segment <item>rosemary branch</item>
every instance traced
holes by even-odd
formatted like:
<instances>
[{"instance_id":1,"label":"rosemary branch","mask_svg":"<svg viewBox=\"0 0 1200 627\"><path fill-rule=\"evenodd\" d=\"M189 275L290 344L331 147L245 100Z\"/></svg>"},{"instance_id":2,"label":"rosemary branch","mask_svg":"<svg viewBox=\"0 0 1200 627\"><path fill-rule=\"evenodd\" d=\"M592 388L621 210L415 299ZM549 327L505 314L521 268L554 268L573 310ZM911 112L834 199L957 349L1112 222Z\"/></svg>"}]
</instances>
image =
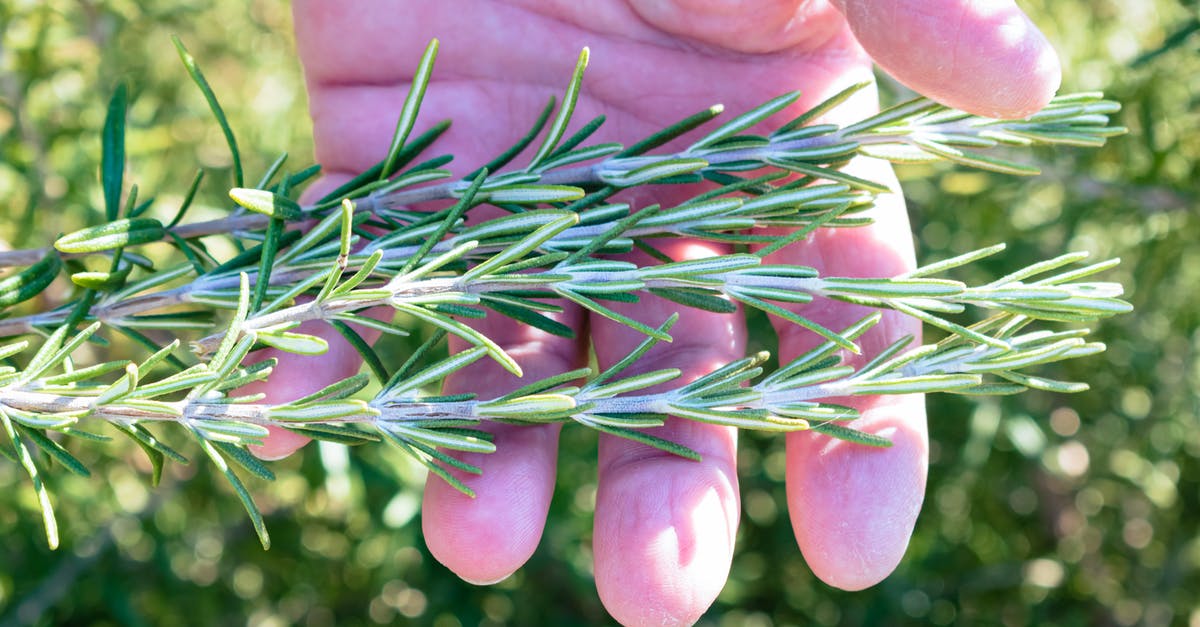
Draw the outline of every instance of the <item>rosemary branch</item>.
<instances>
[{"instance_id":1,"label":"rosemary branch","mask_svg":"<svg viewBox=\"0 0 1200 627\"><path fill-rule=\"evenodd\" d=\"M56 309L0 319L0 336L44 335L35 351L25 339L0 347L0 422L11 446L0 449L32 479L52 546L58 531L35 453L40 451L80 475L88 470L62 443L63 438L108 439L84 428L107 423L147 453L159 478L166 460L187 461L148 427L174 424L200 447L236 490L265 546L270 542L261 515L233 466L269 480L274 474L246 450L275 427L346 445L384 439L466 494L474 493L448 469L481 472L449 451L493 452L496 446L478 424L572 422L691 458L697 453L646 431L673 417L768 431L812 430L875 447L889 442L845 425L856 413L826 400L850 395L928 392L1007 394L1030 388L1075 393L1087 385L1037 377L1024 369L1103 351L1080 330L1025 330L1032 322L1087 322L1130 310L1119 285L1087 279L1116 265L1116 259L1081 266L1086 254L1068 253L977 286L935 276L1003 250L999 245L924 266L896 277L822 277L812 268L762 263L767 255L820 229L869 224L862 214L887 187L840 171L852 157L865 156L901 163L942 161L1013 174L1037 172L987 151L1041 145L1095 146L1124 131L1108 122L1119 106L1097 94L1066 95L1026 120L988 120L916 98L844 127L812 122L863 87L853 86L762 137L747 131L796 102L797 93L784 94L712 128L720 106L700 112L634 144L588 143L602 117L565 137L588 56L583 52L556 115L549 104L528 135L498 158L461 178L444 168L450 156L417 161L449 125L445 122L410 138L438 45L429 45L386 156L373 168L311 205L301 206L292 196L319 171L313 166L289 175L279 158L253 186L246 185L235 138L199 68L177 40L181 57L214 113L234 157L236 186L228 193L237 206L226 219L184 222L203 176L198 174L169 223L146 217L135 188L123 191L125 89L117 89L106 117L102 158L105 222L61 237L50 247L0 253L0 265L28 266L0 280L0 304L5 313L40 294L63 272L65 260L96 254L108 258L109 270L71 272L76 296ZM622 373L657 343L668 341L675 316L656 328L624 316L604 303L636 300L649 293L691 308L727 313L748 305L807 328L827 341L772 373L763 372L766 353L745 357L685 385L674 368L627 376ZM486 355L518 375L517 361L463 320L500 314L560 336L576 332L549 317L568 301L643 333L646 339L624 359L600 373L585 369L556 374L498 398L430 394L447 377ZM289 403L265 403L263 395L237 395L238 388L270 377L275 360L245 363L250 352L265 345L298 354L321 354L326 340L293 330L308 320L323 320L343 334L371 369ZM940 343L906 350L907 339L891 346L856 370L841 363L838 351L859 352L855 340L880 319L877 313L841 331L821 327L791 308L816 298L836 299L904 313L947 332ZM393 373L348 323L402 335L408 328L358 314L382 304L439 330ZM125 333L151 350L145 360L75 364L72 354L105 330ZM625 188L701 181L710 187L677 207L633 207L609 200ZM744 245L757 251L689 261L672 261L653 246L660 237L689 237ZM173 245L187 262L161 269L130 248L159 241ZM139 328L197 335L191 354L140 335ZM217 235L232 238L244 251L224 261L213 258L201 240ZM433 363L427 354L450 333L474 346ZM486 203L509 211L502 217L468 225L465 214ZM651 151L706 128L686 149L652 155ZM636 248L655 258L643 265L607 258ZM951 319L971 306L992 316L971 325ZM425 212L412 207L433 200L454 200L452 206ZM524 167L504 169L530 146L534 154ZM371 399L356 398L372 380L381 388ZM772 226L792 229L786 238L761 234Z\"/></svg>"}]
</instances>

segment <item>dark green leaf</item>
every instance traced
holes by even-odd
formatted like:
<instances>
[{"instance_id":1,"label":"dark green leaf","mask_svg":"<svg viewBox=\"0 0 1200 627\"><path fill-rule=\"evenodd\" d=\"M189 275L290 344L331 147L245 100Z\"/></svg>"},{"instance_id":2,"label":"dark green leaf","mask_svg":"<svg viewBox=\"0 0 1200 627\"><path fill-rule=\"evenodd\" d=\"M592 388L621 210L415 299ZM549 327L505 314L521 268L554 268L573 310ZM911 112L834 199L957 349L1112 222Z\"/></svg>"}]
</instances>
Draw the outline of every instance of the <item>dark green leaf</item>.
<instances>
[{"instance_id":1,"label":"dark green leaf","mask_svg":"<svg viewBox=\"0 0 1200 627\"><path fill-rule=\"evenodd\" d=\"M201 259L192 248L190 243L172 231L167 230L167 233L179 250L183 253L190 263L198 276L202 276L207 272Z\"/></svg>"},{"instance_id":2,"label":"dark green leaf","mask_svg":"<svg viewBox=\"0 0 1200 627\"><path fill-rule=\"evenodd\" d=\"M844 102L854 94L871 85L872 81L865 81L851 85L810 109L781 127L772 134L781 135L797 129L813 121Z\"/></svg>"},{"instance_id":3,"label":"dark green leaf","mask_svg":"<svg viewBox=\"0 0 1200 627\"><path fill-rule=\"evenodd\" d=\"M114 327L119 332L126 336L153 353L161 348L160 344L147 336L136 330L128 327L119 325ZM186 369L187 365L178 358L172 354L167 354L164 359L177 369L181 371Z\"/></svg>"},{"instance_id":4,"label":"dark green leaf","mask_svg":"<svg viewBox=\"0 0 1200 627\"><path fill-rule=\"evenodd\" d=\"M577 146L593 134L606 120L606 116L602 114L596 116L568 138L562 141L558 146L551 154L547 156L547 161L551 160L568 152Z\"/></svg>"},{"instance_id":5,"label":"dark green leaf","mask_svg":"<svg viewBox=\"0 0 1200 627\"><path fill-rule=\"evenodd\" d=\"M654 346L660 342L657 338L651 336L646 338L633 350L620 360L606 369L588 382L587 387L594 388L599 386L609 379L619 374L643 356ZM670 330L679 319L679 313L674 313L657 328L663 335Z\"/></svg>"},{"instance_id":6,"label":"dark green leaf","mask_svg":"<svg viewBox=\"0 0 1200 627\"><path fill-rule=\"evenodd\" d=\"M378 437L364 431L345 425L312 423L302 426L286 426L288 430L315 440L326 441L351 446L378 441Z\"/></svg>"},{"instance_id":7,"label":"dark green leaf","mask_svg":"<svg viewBox=\"0 0 1200 627\"><path fill-rule=\"evenodd\" d=\"M214 445L213 441L208 440L193 428L192 433L213 462L226 478L235 491L251 519L254 528L264 549L270 549L270 538L260 511L255 504L252 497L241 480L236 475Z\"/></svg>"},{"instance_id":8,"label":"dark green leaf","mask_svg":"<svg viewBox=\"0 0 1200 627\"><path fill-rule=\"evenodd\" d=\"M588 244L572 252L562 263L566 265L575 263L594 254L609 242L635 226L641 221L661 213L661 205L654 204L648 206L614 222L612 226L601 234L593 237Z\"/></svg>"},{"instance_id":9,"label":"dark green leaf","mask_svg":"<svg viewBox=\"0 0 1200 627\"><path fill-rule=\"evenodd\" d=\"M384 391L392 388L411 375L427 354L443 340L447 334L446 330L438 329L424 342L415 350L400 368L396 370L383 386Z\"/></svg>"},{"instance_id":10,"label":"dark green leaf","mask_svg":"<svg viewBox=\"0 0 1200 627\"><path fill-rule=\"evenodd\" d=\"M658 340L668 342L672 341L671 336L659 329L652 328L645 324L605 307L596 301L570 290L563 289L559 291L560 295L592 312L596 313L613 321L631 328Z\"/></svg>"},{"instance_id":11,"label":"dark green leaf","mask_svg":"<svg viewBox=\"0 0 1200 627\"><path fill-rule=\"evenodd\" d=\"M29 299L43 292L57 276L62 266L62 261L58 254L49 250L42 259L28 268L13 276L0 280L0 307L8 307Z\"/></svg>"},{"instance_id":12,"label":"dark green leaf","mask_svg":"<svg viewBox=\"0 0 1200 627\"><path fill-rule=\"evenodd\" d=\"M426 466L428 470L441 478L457 490L471 498L475 498L475 492L464 483L435 462L424 455L409 441L400 438L381 428L380 432L388 443L409 454ZM453 460L459 464L464 464L458 460Z\"/></svg>"},{"instance_id":13,"label":"dark green leaf","mask_svg":"<svg viewBox=\"0 0 1200 627\"><path fill-rule=\"evenodd\" d=\"M183 199L180 206L175 215L167 226L168 229L173 227L180 223L193 201L204 176L204 170L198 169L196 174Z\"/></svg>"},{"instance_id":14,"label":"dark green leaf","mask_svg":"<svg viewBox=\"0 0 1200 627\"><path fill-rule=\"evenodd\" d=\"M263 245L259 244L240 253L209 272L210 275L219 275L234 270L239 269L248 264L259 260L263 249ZM280 238L279 248L284 248L290 245L301 237L302 233L297 230L284 231Z\"/></svg>"},{"instance_id":15,"label":"dark green leaf","mask_svg":"<svg viewBox=\"0 0 1200 627\"><path fill-rule=\"evenodd\" d=\"M284 219L272 218L268 224L262 247L263 252L255 282L254 291L251 298L250 311L256 311L260 309L270 287L270 279L276 256L279 250L281 237L284 229Z\"/></svg>"},{"instance_id":16,"label":"dark green leaf","mask_svg":"<svg viewBox=\"0 0 1200 627\"><path fill-rule=\"evenodd\" d=\"M600 432L621 437L694 461L702 461L702 456L698 452L686 446L638 430L614 427L590 421L581 421L588 426Z\"/></svg>"},{"instance_id":17,"label":"dark green leaf","mask_svg":"<svg viewBox=\"0 0 1200 627\"><path fill-rule=\"evenodd\" d=\"M494 172L508 163L525 149L541 131L553 112L557 99L552 95L549 100L537 117L531 129L515 143L498 156L490 161L482 167L465 176L462 180L473 180L485 171Z\"/></svg>"},{"instance_id":18,"label":"dark green leaf","mask_svg":"<svg viewBox=\"0 0 1200 627\"><path fill-rule=\"evenodd\" d=\"M719 127L692 145L691 150L708 147L715 143L748 129L795 102L800 96L800 92L788 92L764 103L739 116Z\"/></svg>"},{"instance_id":19,"label":"dark green leaf","mask_svg":"<svg viewBox=\"0 0 1200 627\"><path fill-rule=\"evenodd\" d=\"M127 90L125 85L121 84L116 89L109 103L103 131L101 166L105 205L106 220L111 222L118 218L123 184L123 176L125 165L125 122L127 107Z\"/></svg>"},{"instance_id":20,"label":"dark green leaf","mask_svg":"<svg viewBox=\"0 0 1200 627\"><path fill-rule=\"evenodd\" d=\"M1164 39L1162 44L1156 48L1140 55L1130 63L1130 68L1139 68L1160 56L1177 48L1183 44L1194 34L1200 31L1200 18L1194 17L1176 29Z\"/></svg>"},{"instance_id":21,"label":"dark green leaf","mask_svg":"<svg viewBox=\"0 0 1200 627\"><path fill-rule=\"evenodd\" d=\"M892 442L886 438L865 432L832 422L827 422L813 425L810 430L853 443L882 448L892 447Z\"/></svg>"},{"instance_id":22,"label":"dark green leaf","mask_svg":"<svg viewBox=\"0 0 1200 627\"><path fill-rule=\"evenodd\" d=\"M177 36L172 35L172 40L184 65L193 81L201 91L220 127L230 151L233 167L235 187L240 187L244 184L241 160L235 137L226 117L213 91L191 55Z\"/></svg>"},{"instance_id":23,"label":"dark green leaf","mask_svg":"<svg viewBox=\"0 0 1200 627\"><path fill-rule=\"evenodd\" d=\"M130 218L136 218L140 213L144 212L148 205L143 206L139 212L137 204L139 189L137 184L132 184L126 200L123 216ZM152 200L147 202L152 202Z\"/></svg>"},{"instance_id":24,"label":"dark green leaf","mask_svg":"<svg viewBox=\"0 0 1200 627\"><path fill-rule=\"evenodd\" d=\"M748 295L733 293L733 297L747 305L754 307L766 313L771 314L813 331L833 343L855 354L861 354L861 348L845 337L796 313L774 304Z\"/></svg>"},{"instance_id":25,"label":"dark green leaf","mask_svg":"<svg viewBox=\"0 0 1200 627\"><path fill-rule=\"evenodd\" d=\"M772 165L819 179L824 179L844 183L855 189L860 189L879 194L892 192L889 188L885 185L848 174L835 168L818 166L805 162L786 159L779 159L769 158L765 160Z\"/></svg>"},{"instance_id":26,"label":"dark green leaf","mask_svg":"<svg viewBox=\"0 0 1200 627\"><path fill-rule=\"evenodd\" d=\"M288 156L288 152L283 152L269 167L255 187L266 189L271 180L287 160ZM285 175L280 183L286 186L289 182L289 178Z\"/></svg>"},{"instance_id":27,"label":"dark green leaf","mask_svg":"<svg viewBox=\"0 0 1200 627\"><path fill-rule=\"evenodd\" d=\"M942 105L924 98L916 98L888 108L869 118L843 128L841 133L844 138L852 135L865 132L935 110L943 108Z\"/></svg>"},{"instance_id":28,"label":"dark green leaf","mask_svg":"<svg viewBox=\"0 0 1200 627\"><path fill-rule=\"evenodd\" d=\"M559 337L574 338L575 334L573 329L557 321L529 309L515 306L483 296L481 300L488 307L501 314L520 322Z\"/></svg>"},{"instance_id":29,"label":"dark green leaf","mask_svg":"<svg viewBox=\"0 0 1200 627\"><path fill-rule=\"evenodd\" d=\"M79 476L90 477L91 473L84 464L72 455L62 446L45 435L42 431L22 426L16 424L16 428L48 455L61 464L69 471Z\"/></svg>"},{"instance_id":30,"label":"dark green leaf","mask_svg":"<svg viewBox=\"0 0 1200 627\"><path fill-rule=\"evenodd\" d=\"M719 293L698 288L649 288L649 292L653 294L682 305L716 313L736 313L737 305L726 298L721 297Z\"/></svg>"},{"instance_id":31,"label":"dark green leaf","mask_svg":"<svg viewBox=\"0 0 1200 627\"><path fill-rule=\"evenodd\" d=\"M336 320L330 320L329 324L343 336L359 354L375 376L377 381L387 381L389 377L386 368L376 352L353 328L343 322Z\"/></svg>"},{"instance_id":32,"label":"dark green leaf","mask_svg":"<svg viewBox=\"0 0 1200 627\"><path fill-rule=\"evenodd\" d=\"M489 170L484 167L474 179L472 183L455 204L446 211L446 215L434 232L429 235L418 249L408 260L397 274L406 274L418 266L429 252L453 227L467 210L473 206L475 198L480 188L486 180Z\"/></svg>"},{"instance_id":33,"label":"dark green leaf","mask_svg":"<svg viewBox=\"0 0 1200 627\"><path fill-rule=\"evenodd\" d=\"M721 114L724 106L715 105L704 110L687 117L663 129L632 145L614 156L619 158L639 155L662 145L706 123Z\"/></svg>"},{"instance_id":34,"label":"dark green leaf","mask_svg":"<svg viewBox=\"0 0 1200 627\"><path fill-rule=\"evenodd\" d=\"M213 441L212 444L227 456L243 468L258 477L268 481L274 481L276 478L275 474L261 461L244 448L230 443L218 441Z\"/></svg>"},{"instance_id":35,"label":"dark green leaf","mask_svg":"<svg viewBox=\"0 0 1200 627\"><path fill-rule=\"evenodd\" d=\"M356 197L356 191L364 186L392 175L396 169L404 166L413 158L422 152L450 127L450 121L444 120L436 124L411 142L404 146L392 165L392 171L384 172L384 161L379 162L319 199L317 205L323 207L331 203L336 206L346 197Z\"/></svg>"}]
</instances>

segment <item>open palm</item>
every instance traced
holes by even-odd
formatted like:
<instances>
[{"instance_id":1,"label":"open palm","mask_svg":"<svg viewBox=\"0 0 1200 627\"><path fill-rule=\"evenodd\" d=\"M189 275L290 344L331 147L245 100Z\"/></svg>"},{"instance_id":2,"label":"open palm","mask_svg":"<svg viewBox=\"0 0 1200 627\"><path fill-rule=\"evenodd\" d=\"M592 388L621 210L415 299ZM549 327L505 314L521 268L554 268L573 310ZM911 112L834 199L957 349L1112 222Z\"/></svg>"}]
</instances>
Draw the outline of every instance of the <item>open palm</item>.
<instances>
[{"instance_id":1,"label":"open palm","mask_svg":"<svg viewBox=\"0 0 1200 627\"><path fill-rule=\"evenodd\" d=\"M1057 62L1043 39L1009 0L844 0L836 6L821 0L607 0L602 2L447 0L434 2L295 0L297 41L308 81L318 159L327 173L311 193L327 191L384 156L413 68L429 38L441 38L442 51L426 98L421 126L449 117L456 123L438 144L465 172L491 159L522 135L550 95L562 90L580 47L591 46L592 59L577 110L585 118L604 113L608 120L596 139L629 143L716 102L737 113L793 88L805 92L792 116L852 83L870 79L872 57L903 82L946 103L982 114L1020 116L1042 106L1058 85ZM704 462L690 462L620 438L601 437L594 543L596 583L608 611L625 624L691 623L712 603L728 575L739 514L734 429L672 419L657 434L701 452ZM797 541L813 571L829 584L848 589L866 588L887 576L903 555L923 497L927 458L924 412L920 396L843 400L863 412L855 427L891 438L892 449L867 449L814 434L790 434L787 443L788 502ZM483 468L482 476L462 477L480 496L471 500L434 477L426 487L423 518L426 541L438 560L468 581L486 583L505 578L525 562L540 540L553 490L558 427L494 427L498 452L469 461ZM913 250L901 197L889 194L878 201L872 227L825 231L776 253L770 261L814 266L827 275L890 276L912 268ZM520 363L528 378L548 376L585 365L589 338L602 368L624 355L642 336L621 325L568 308L560 320L580 330L578 341L559 338L499 318L480 325ZM644 369L675 367L692 379L743 355L745 333L740 316L685 310L672 332L674 343L659 346L639 364ZM354 351L333 341L316 374L310 362L288 355L264 391L279 400L304 394L359 369ZM520 382L494 364L482 361L448 381L449 393L502 394ZM867 356L903 335L920 333L914 320L890 314L860 342ZM852 305L818 300L804 307L803 315L832 329L864 316ZM777 320L781 360L788 360L819 341L804 329ZM678 308L650 296L620 311L655 326ZM728 253L720 244L675 239L660 247L674 259ZM637 206L678 203L697 190L668 186L623 199ZM257 452L266 457L284 456L304 444L298 436L280 432ZM835 122L866 117L876 105L872 93L837 110ZM868 179L895 182L885 165L853 164Z\"/></svg>"}]
</instances>

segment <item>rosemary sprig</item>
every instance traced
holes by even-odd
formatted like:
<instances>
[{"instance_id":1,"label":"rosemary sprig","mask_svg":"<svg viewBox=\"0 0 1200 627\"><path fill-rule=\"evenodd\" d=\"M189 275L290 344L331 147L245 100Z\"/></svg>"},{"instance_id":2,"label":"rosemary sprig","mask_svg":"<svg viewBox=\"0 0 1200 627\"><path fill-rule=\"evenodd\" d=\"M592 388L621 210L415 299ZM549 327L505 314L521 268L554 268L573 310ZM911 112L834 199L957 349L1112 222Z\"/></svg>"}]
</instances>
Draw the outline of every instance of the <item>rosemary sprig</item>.
<instances>
[{"instance_id":1,"label":"rosemary sprig","mask_svg":"<svg viewBox=\"0 0 1200 627\"><path fill-rule=\"evenodd\" d=\"M826 399L853 395L929 392L1007 395L1027 388L1076 393L1087 386L1030 375L1028 368L1103 351L1079 329L1025 331L1031 323L1089 322L1130 310L1117 284L1089 280L1117 261L1078 265L1087 256L1076 252L1032 265L980 286L938 276L1003 249L1000 245L937 262L896 277L824 277L811 268L763 263L764 256L820 228L850 228L870 223L863 213L887 187L843 173L839 168L856 155L902 162L948 161L1017 175L1035 172L994 153L1037 145L1097 146L1124 129L1108 125L1117 105L1095 93L1063 97L1025 121L984 120L919 98L844 127L811 122L862 87L846 90L762 137L748 132L797 100L787 93L718 125L719 106L705 110L633 144L588 143L602 117L568 134L588 55L583 52L556 112L549 105L524 139L461 179L447 168L449 156L422 158L447 124L413 136L414 124L437 55L434 41L421 60L387 153L376 166L310 206L292 198L319 168L286 174L283 154L248 188L234 135L196 64L177 41L181 58L209 104L233 153L236 178L229 217L205 222L184 222L203 175L198 173L168 224L146 216L135 185L123 196L125 89L119 87L110 104L103 137L104 222L63 236L52 247L0 253L0 265L24 266L0 282L0 305L7 315L47 288L74 257L107 257L108 272L73 271L77 294L56 308L0 319L0 337L38 334L43 341L18 340L0 348L0 419L8 444L0 449L32 479L52 547L58 540L41 454L82 475L89 472L64 444L69 439L104 440L89 427L109 425L149 455L156 483L167 460L187 461L154 432L160 425L178 425L232 483L265 547L269 542L263 520L234 466L268 481L274 474L246 450L275 427L346 445L381 440L414 457L461 491L473 492L449 470L480 472L452 452L491 453L496 447L480 424L576 423L691 458L697 453L647 432L674 417L766 431L812 430L868 445L887 446L886 441L843 424L857 414ZM626 370L658 342L670 341L674 316L656 328L624 316L604 303L637 300L648 293L694 308L727 313L748 305L807 328L826 339L821 346L767 374L765 353L739 359L685 385L671 368L629 376ZM464 320L500 314L560 336L575 332L550 317L567 300L643 333L646 339L624 359L601 373L583 369L554 375L497 398L437 395L436 388L447 377L486 355L519 375L517 362ZM295 328L314 319L333 325L362 354L370 370L288 403L265 403L261 395L237 395L239 387L270 378L275 361L246 362L251 351L266 346L297 354L321 354L327 342ZM796 306L824 297L902 312L946 331L946 340L912 349L899 341L856 370L840 363L839 351L859 352L856 339L879 320L878 313L840 331L816 325ZM409 328L361 314L382 304L439 331L393 374L349 323L405 335ZM606 257L638 248L651 251L654 238L679 236L755 246L759 252L639 265ZM633 186L703 182L709 187L676 207L635 207L609 199ZM100 342L115 330L150 350L143 360L76 364L71 355L86 342ZM180 252L179 264L161 268L128 248L165 241ZM474 347L431 364L425 355L451 333ZM231 237L241 252L225 260L210 255L203 239ZM502 218L466 223L467 212L486 203L509 211ZM162 346L141 331L163 329L192 340L186 352L179 337ZM695 131L698 136L683 150L658 154L649 152ZM408 208L428 200L452 200L451 206L426 212ZM969 307L990 313L981 323L955 320ZM525 166L503 170L540 136ZM793 228L791 238L763 236L763 228ZM362 396L373 376L381 386L373 397Z\"/></svg>"}]
</instances>

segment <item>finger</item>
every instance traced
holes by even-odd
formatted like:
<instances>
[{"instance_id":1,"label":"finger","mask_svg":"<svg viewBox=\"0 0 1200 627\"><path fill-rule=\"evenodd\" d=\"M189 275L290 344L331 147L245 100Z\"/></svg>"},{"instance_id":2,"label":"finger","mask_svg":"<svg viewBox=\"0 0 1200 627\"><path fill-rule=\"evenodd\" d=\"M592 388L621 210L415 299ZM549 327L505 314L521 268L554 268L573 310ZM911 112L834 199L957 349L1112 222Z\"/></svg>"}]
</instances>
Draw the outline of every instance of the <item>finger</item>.
<instances>
[{"instance_id":1,"label":"finger","mask_svg":"<svg viewBox=\"0 0 1200 627\"><path fill-rule=\"evenodd\" d=\"M595 576L600 597L610 613L623 624L689 624L698 619L720 592L728 575L739 516L736 468L736 430L671 417L665 426L648 432L698 451L704 459L697 463L616 436L601 436L599 452L599 477L594 534ZM658 345L632 367L629 374L661 368L680 367L683 376L666 386L678 386L743 356L745 336L741 316L683 309L680 320L671 330L674 342ZM627 355L644 337L617 323L593 315L593 338L597 359L602 369ZM674 304L645 294L636 305L613 304L616 309L649 325L657 325L680 308ZM674 259L697 258L730 252L722 246L680 240L659 247ZM639 264L651 263L646 257Z\"/></svg>"},{"instance_id":2,"label":"finger","mask_svg":"<svg viewBox=\"0 0 1200 627\"><path fill-rule=\"evenodd\" d=\"M463 579L476 583L493 583L506 577L527 561L540 540L553 491L558 426L520 427L483 426L494 434L497 452L491 455L455 453L458 458L483 469L480 476L452 471L478 495L469 498L437 476L430 474L424 495L423 522L425 540L434 556ZM484 399L497 397L525 383L582 366L578 341L547 334L493 315L475 327L495 340L521 365L525 376L518 379L490 360L479 362L450 377L445 387L448 394L471 392ZM321 357L321 368L313 368L312 359L280 354L279 372L263 390L281 398L296 398L356 372L362 361L337 333L319 323L309 331L330 339L331 352ZM308 439L279 429L268 438L259 454L285 456L304 444ZM312 196L345 181L348 175L335 175L315 186ZM577 311L552 317L573 328L582 322ZM486 219L487 208L474 210L471 220ZM451 340L452 353L467 347L456 338ZM370 342L378 338L378 332L358 331ZM381 313L391 318L391 309Z\"/></svg>"},{"instance_id":3,"label":"finger","mask_svg":"<svg viewBox=\"0 0 1200 627\"><path fill-rule=\"evenodd\" d=\"M529 426L489 425L482 427L493 434L497 451L490 454L454 454L460 459L483 469L479 476L453 470L456 477L476 492L473 499L432 474L426 482L422 521L425 540L431 552L444 565L465 580L481 585L503 580L528 560L541 538L553 492L559 425ZM523 368L524 376L518 379L491 360L480 361L450 377L445 388L447 394L474 393L483 400L497 397L530 382L583 366L578 342L554 336L516 323L490 316L475 327L496 340ZM576 329L583 323L577 310L573 310L555 318ZM451 341L452 353L467 347L456 339Z\"/></svg>"},{"instance_id":4,"label":"finger","mask_svg":"<svg viewBox=\"0 0 1200 627\"><path fill-rule=\"evenodd\" d=\"M1018 118L1034 113L1046 104L1060 86L1061 70L1057 55L1046 39L1012 0L835 0L863 48L890 74L914 90L953 107L991 117Z\"/></svg>"},{"instance_id":5,"label":"finger","mask_svg":"<svg viewBox=\"0 0 1200 627\"><path fill-rule=\"evenodd\" d=\"M814 573L832 586L852 590L868 587L885 578L902 559L923 499L927 461L926 432L923 399L920 395L838 398L824 400L857 408L862 416L848 426L890 438L892 448L878 449L849 443L814 433L790 433L787 443L787 492L793 527L802 552ZM888 277L910 270L914 265L914 252L902 198L896 194L881 195L872 213L875 223L867 227L820 230L808 239L768 257L767 262L814 266L823 276ZM847 357L849 365L858 365L904 335L920 336L920 323L894 312L884 312L882 322L858 340L864 355ZM873 312L870 308L819 298L797 310L808 319L837 331ZM784 364L824 341L801 327L773 319L780 338L780 360ZM852 164L858 175L899 189L889 166L879 162Z\"/></svg>"},{"instance_id":6,"label":"finger","mask_svg":"<svg viewBox=\"0 0 1200 627\"><path fill-rule=\"evenodd\" d=\"M465 496L433 474L427 479L422 519L425 540L434 557L465 580L487 584L507 577L527 560L540 541L553 489L558 428L554 427L515 428L483 426L495 435L496 452L489 455L455 455L483 470L480 476L454 472L477 496ZM373 27L398 21L395 12L378 3L363 8L382 13L378 22L356 16L341 3L296 4L297 34L307 42L300 46L305 59L318 152L323 164L345 173L364 168L385 154L411 69L391 70L383 81L359 75L358 68L397 65L375 63L376 46L342 46L340 32L330 32L330 24L347 23ZM546 70L544 75L529 77L530 83L544 81L553 87L526 86L514 91L509 84L480 79L435 81L426 95L424 107L457 121L438 142L437 153L453 154L465 170L481 165L518 139L570 65L564 73ZM523 367L524 379L516 379L489 361L479 362L448 380L447 393L470 392L491 399L530 381L580 367L584 364L578 340L560 338L497 318L494 312L477 327L504 348ZM457 46L447 44L442 66L478 68L456 56L474 47L464 42ZM466 219L473 224L498 215L485 207L471 210ZM576 311L569 309L557 320L576 329L583 319ZM391 33L385 45L405 47L400 41L418 41ZM429 118L421 115L414 133L428 126ZM404 18L397 28L415 28ZM312 10L319 8L326 20L319 20ZM331 63L329 55L344 55ZM452 351L464 347L455 340Z\"/></svg>"}]
</instances>

